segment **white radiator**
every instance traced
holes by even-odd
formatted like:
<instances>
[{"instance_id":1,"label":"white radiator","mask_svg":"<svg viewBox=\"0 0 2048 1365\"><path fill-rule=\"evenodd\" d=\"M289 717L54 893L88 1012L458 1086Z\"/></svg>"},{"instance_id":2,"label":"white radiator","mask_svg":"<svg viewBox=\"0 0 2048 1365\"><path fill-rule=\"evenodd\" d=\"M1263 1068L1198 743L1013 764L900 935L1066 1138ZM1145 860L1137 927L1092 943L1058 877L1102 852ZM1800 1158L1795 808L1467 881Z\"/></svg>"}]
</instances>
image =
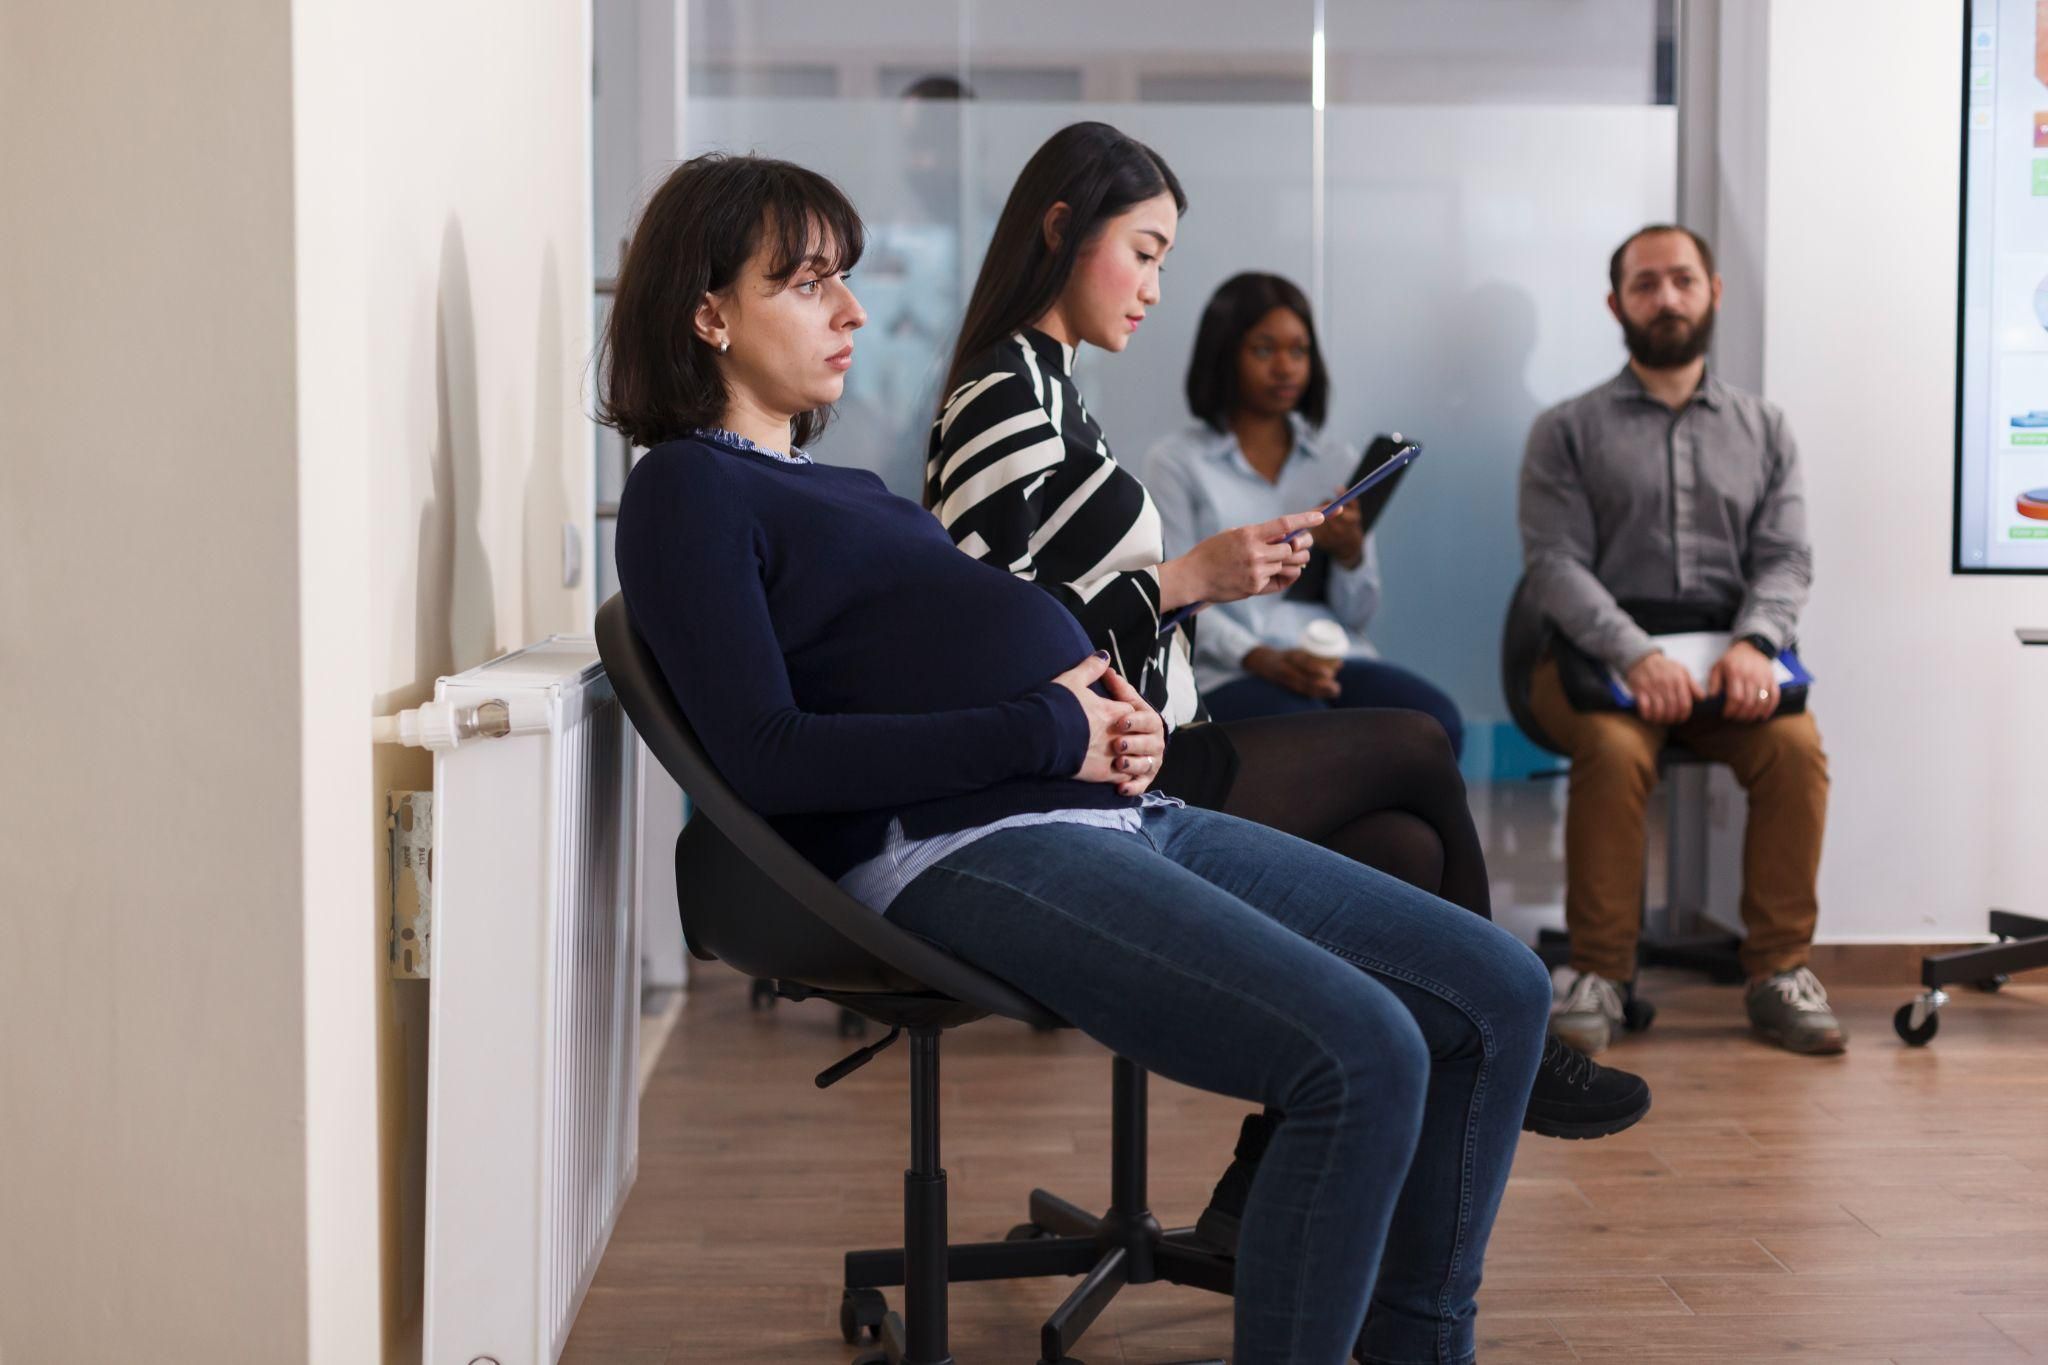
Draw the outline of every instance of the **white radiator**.
<instances>
[{"instance_id":1,"label":"white radiator","mask_svg":"<svg viewBox=\"0 0 2048 1365\"><path fill-rule=\"evenodd\" d=\"M639 955L630 813L635 744L591 640L559 636L438 683L436 700L464 708L499 699L506 703L512 733L435 750L423 1365L552 1365L559 1355L636 1172Z\"/></svg>"}]
</instances>

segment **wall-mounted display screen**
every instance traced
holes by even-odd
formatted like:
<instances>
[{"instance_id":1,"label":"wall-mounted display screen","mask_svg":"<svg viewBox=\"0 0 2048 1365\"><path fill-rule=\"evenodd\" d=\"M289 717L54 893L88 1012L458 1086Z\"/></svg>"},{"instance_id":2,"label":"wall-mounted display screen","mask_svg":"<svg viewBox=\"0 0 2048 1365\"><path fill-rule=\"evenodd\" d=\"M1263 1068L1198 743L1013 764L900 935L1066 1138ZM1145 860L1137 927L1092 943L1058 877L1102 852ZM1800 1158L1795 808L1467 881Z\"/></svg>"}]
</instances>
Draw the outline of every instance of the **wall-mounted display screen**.
<instances>
[{"instance_id":1,"label":"wall-mounted display screen","mask_svg":"<svg viewBox=\"0 0 2048 1365\"><path fill-rule=\"evenodd\" d=\"M1962 203L1958 349L1954 570L1958 572L2048 572L2048 3L2043 0L1971 0L1965 7L1962 119Z\"/></svg>"}]
</instances>

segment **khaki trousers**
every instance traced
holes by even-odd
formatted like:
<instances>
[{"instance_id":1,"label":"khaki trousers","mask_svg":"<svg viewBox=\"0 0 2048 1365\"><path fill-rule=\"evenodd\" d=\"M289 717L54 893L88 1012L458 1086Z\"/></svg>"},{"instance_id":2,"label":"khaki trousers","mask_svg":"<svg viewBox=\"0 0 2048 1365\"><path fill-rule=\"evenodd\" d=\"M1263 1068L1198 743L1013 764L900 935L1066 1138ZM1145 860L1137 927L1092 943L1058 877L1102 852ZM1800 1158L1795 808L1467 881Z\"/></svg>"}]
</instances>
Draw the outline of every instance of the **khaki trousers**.
<instances>
[{"instance_id":1,"label":"khaki trousers","mask_svg":"<svg viewBox=\"0 0 2048 1365\"><path fill-rule=\"evenodd\" d=\"M1746 933L1740 959L1752 978L1790 969L1806 963L1817 915L1816 885L1829 779L1819 733L1810 713L1745 723L1699 716L1673 728L1650 724L1630 712L1577 712L1566 700L1556 663L1546 657L1532 675L1530 702L1536 717L1571 757L1566 825L1566 912L1573 968L1618 981L1632 980L1643 907L1646 809L1657 778L1656 756L1668 739L1709 760L1727 764L1749 797L1740 910Z\"/></svg>"}]
</instances>

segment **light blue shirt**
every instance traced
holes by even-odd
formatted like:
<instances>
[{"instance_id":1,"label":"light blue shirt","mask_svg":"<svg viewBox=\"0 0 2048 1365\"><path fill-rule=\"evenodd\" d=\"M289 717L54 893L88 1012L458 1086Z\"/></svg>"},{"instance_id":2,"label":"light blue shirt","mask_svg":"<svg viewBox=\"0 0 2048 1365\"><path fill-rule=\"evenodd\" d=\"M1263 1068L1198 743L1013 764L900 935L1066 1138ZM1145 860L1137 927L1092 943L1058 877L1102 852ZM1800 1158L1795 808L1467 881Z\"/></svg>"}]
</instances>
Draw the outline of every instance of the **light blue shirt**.
<instances>
[{"instance_id":1,"label":"light blue shirt","mask_svg":"<svg viewBox=\"0 0 2048 1365\"><path fill-rule=\"evenodd\" d=\"M1182 808L1183 801L1148 789L1138 807L1068 809L1014 815L987 824L916 840L906 839L900 819L891 819L882 851L842 875L836 883L852 897L874 910L886 913L891 903L916 877L952 853L1000 830L1050 824L1073 824L1133 833L1140 831L1144 812L1163 807Z\"/></svg>"},{"instance_id":2,"label":"light blue shirt","mask_svg":"<svg viewBox=\"0 0 2048 1365\"><path fill-rule=\"evenodd\" d=\"M700 427L693 430L693 435L733 448L753 452L781 463L795 465L807 465L813 463L811 456L801 448L794 446L786 453L762 446L735 432L722 428Z\"/></svg>"},{"instance_id":3,"label":"light blue shirt","mask_svg":"<svg viewBox=\"0 0 2048 1365\"><path fill-rule=\"evenodd\" d=\"M1166 556L1178 557L1198 542L1221 531L1319 507L1342 489L1356 466L1360 451L1314 430L1297 414L1289 415L1296 441L1275 482L1268 482L1246 459L1234 434L1197 422L1153 445L1138 470L1162 518ZM1204 693L1245 676L1241 659L1256 646L1296 647L1304 628L1314 620L1333 620L1349 634L1352 657L1377 657L1365 635L1382 590L1374 538L1368 534L1360 564L1351 570L1332 563L1326 603L1296 601L1277 594L1207 607L1198 615L1194 659L1197 684Z\"/></svg>"}]
</instances>

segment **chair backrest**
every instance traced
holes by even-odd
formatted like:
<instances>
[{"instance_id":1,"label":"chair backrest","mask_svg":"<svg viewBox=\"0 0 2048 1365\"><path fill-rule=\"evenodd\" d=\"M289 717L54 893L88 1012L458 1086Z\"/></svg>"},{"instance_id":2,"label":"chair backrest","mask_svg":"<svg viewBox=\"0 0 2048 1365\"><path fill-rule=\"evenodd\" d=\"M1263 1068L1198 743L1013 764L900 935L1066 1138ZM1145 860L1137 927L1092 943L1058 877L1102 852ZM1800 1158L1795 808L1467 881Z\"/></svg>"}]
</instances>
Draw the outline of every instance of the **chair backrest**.
<instances>
[{"instance_id":1,"label":"chair backrest","mask_svg":"<svg viewBox=\"0 0 2048 1365\"><path fill-rule=\"evenodd\" d=\"M1509 714L1523 734L1537 745L1553 753L1564 754L1565 748L1545 730L1529 703L1532 674L1547 647L1551 630L1547 619L1535 608L1525 575L1515 586L1503 625L1501 648L1501 679L1504 698Z\"/></svg>"},{"instance_id":2,"label":"chair backrest","mask_svg":"<svg viewBox=\"0 0 2048 1365\"><path fill-rule=\"evenodd\" d=\"M889 923L886 917L855 901L807 861L739 798L717 772L679 708L649 647L634 628L622 596L615 595L597 611L596 640L615 692L641 738L692 800L693 814L676 846L678 893L686 939L695 954L719 959L750 975L801 984L819 992L941 995L995 1013L1050 1027L1063 1021L1017 990Z\"/></svg>"}]
</instances>

